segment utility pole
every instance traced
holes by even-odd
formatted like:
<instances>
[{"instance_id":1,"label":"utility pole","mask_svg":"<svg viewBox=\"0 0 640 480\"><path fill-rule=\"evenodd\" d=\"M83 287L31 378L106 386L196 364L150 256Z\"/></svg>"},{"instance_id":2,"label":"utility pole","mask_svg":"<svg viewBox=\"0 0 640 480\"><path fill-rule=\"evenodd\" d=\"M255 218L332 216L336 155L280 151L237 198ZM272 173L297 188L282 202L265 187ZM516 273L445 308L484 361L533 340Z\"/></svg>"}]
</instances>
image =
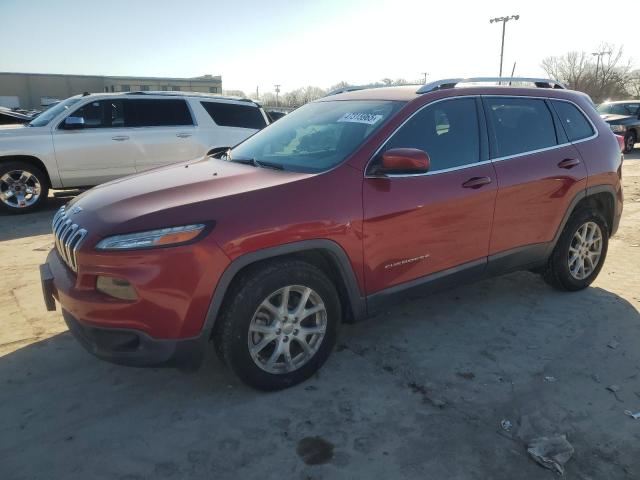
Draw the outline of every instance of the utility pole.
<instances>
[{"instance_id":1,"label":"utility pole","mask_svg":"<svg viewBox=\"0 0 640 480\"><path fill-rule=\"evenodd\" d=\"M259 100L259 86L256 86L256 100Z\"/></svg>"},{"instance_id":2,"label":"utility pole","mask_svg":"<svg viewBox=\"0 0 640 480\"><path fill-rule=\"evenodd\" d=\"M597 52L593 52L592 55L597 57L596 65L595 82L597 85L598 80L599 64L603 55L611 55L612 51L601 51ZM603 71L604 69L604 63L603 65Z\"/></svg>"},{"instance_id":3,"label":"utility pole","mask_svg":"<svg viewBox=\"0 0 640 480\"><path fill-rule=\"evenodd\" d=\"M280 84L276 84L275 86L274 84L276 95L276 107L279 107L279 102Z\"/></svg>"},{"instance_id":4,"label":"utility pole","mask_svg":"<svg viewBox=\"0 0 640 480\"><path fill-rule=\"evenodd\" d=\"M511 20L518 20L520 15L512 15L510 16L498 17L490 19L490 23L494 23L502 22L502 38L501 45L500 62L499 77L502 77L503 56L504 50L504 45L505 33L506 23Z\"/></svg>"},{"instance_id":5,"label":"utility pole","mask_svg":"<svg viewBox=\"0 0 640 480\"><path fill-rule=\"evenodd\" d=\"M423 85L424 84L428 83L427 82L427 78L428 72L422 72L422 74L424 77Z\"/></svg>"}]
</instances>

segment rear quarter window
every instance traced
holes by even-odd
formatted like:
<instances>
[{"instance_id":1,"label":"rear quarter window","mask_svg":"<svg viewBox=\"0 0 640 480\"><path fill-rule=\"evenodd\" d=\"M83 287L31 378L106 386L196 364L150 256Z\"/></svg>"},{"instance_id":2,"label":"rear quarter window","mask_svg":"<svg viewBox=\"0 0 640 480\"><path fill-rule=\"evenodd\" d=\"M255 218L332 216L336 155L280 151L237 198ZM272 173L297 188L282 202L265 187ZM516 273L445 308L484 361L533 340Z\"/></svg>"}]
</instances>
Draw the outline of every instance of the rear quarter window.
<instances>
[{"instance_id":1,"label":"rear quarter window","mask_svg":"<svg viewBox=\"0 0 640 480\"><path fill-rule=\"evenodd\" d=\"M590 137L595 133L590 123L585 117L583 113L574 105L568 102L553 100L552 103L568 138L572 142L584 139Z\"/></svg>"},{"instance_id":2,"label":"rear quarter window","mask_svg":"<svg viewBox=\"0 0 640 480\"><path fill-rule=\"evenodd\" d=\"M254 129L261 129L266 126L266 122L259 108L255 106L234 104L218 102L200 102L215 123L220 126L234 127Z\"/></svg>"}]
</instances>

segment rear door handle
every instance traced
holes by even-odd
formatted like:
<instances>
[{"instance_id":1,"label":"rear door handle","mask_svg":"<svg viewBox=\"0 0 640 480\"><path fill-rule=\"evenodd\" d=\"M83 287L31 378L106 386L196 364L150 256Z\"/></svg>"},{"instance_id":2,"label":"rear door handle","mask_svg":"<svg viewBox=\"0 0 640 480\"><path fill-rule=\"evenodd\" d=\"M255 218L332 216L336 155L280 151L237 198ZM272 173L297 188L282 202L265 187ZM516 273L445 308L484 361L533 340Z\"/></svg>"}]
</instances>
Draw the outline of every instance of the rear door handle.
<instances>
[{"instance_id":1,"label":"rear door handle","mask_svg":"<svg viewBox=\"0 0 640 480\"><path fill-rule=\"evenodd\" d=\"M580 160L575 158L568 158L570 159L565 159L559 162L558 165L559 168L569 169L579 164L580 164Z\"/></svg>"},{"instance_id":2,"label":"rear door handle","mask_svg":"<svg viewBox=\"0 0 640 480\"><path fill-rule=\"evenodd\" d=\"M485 185L490 184L492 180L491 179L490 177L474 177L461 184L465 188L470 188L477 189Z\"/></svg>"},{"instance_id":3,"label":"rear door handle","mask_svg":"<svg viewBox=\"0 0 640 480\"><path fill-rule=\"evenodd\" d=\"M116 136L112 137L112 140L117 141L124 141L129 139L129 136L123 135L121 136Z\"/></svg>"},{"instance_id":4,"label":"rear door handle","mask_svg":"<svg viewBox=\"0 0 640 480\"><path fill-rule=\"evenodd\" d=\"M177 133L176 136L180 138L187 138L192 136L192 134L188 133Z\"/></svg>"}]
</instances>

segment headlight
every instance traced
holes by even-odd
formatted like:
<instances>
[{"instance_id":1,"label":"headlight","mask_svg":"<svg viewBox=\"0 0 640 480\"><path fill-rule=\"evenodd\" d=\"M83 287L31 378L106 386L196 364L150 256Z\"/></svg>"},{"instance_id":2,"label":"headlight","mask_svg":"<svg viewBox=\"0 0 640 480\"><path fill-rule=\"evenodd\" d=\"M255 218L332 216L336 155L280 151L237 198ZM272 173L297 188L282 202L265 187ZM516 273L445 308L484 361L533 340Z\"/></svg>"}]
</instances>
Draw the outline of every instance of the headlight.
<instances>
[{"instance_id":1,"label":"headlight","mask_svg":"<svg viewBox=\"0 0 640 480\"><path fill-rule=\"evenodd\" d=\"M614 132L624 132L625 130L625 126L623 125L610 125L611 130Z\"/></svg>"},{"instance_id":2,"label":"headlight","mask_svg":"<svg viewBox=\"0 0 640 480\"><path fill-rule=\"evenodd\" d=\"M165 228L142 232L111 236L103 239L96 245L96 249L103 250L111 250L142 249L154 247L184 244L194 239L203 232L206 227L206 224L194 224L190 225Z\"/></svg>"}]
</instances>

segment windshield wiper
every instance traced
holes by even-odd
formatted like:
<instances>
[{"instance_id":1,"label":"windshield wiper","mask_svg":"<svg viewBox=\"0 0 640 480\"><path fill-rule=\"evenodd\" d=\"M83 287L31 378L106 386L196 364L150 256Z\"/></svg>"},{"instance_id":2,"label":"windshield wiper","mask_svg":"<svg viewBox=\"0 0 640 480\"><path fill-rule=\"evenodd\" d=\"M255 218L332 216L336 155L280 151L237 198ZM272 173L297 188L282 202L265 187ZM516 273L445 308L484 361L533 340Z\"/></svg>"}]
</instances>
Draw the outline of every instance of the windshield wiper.
<instances>
[{"instance_id":1,"label":"windshield wiper","mask_svg":"<svg viewBox=\"0 0 640 480\"><path fill-rule=\"evenodd\" d=\"M263 168L269 168L277 170L284 170L283 165L275 163L259 161L254 158L233 158L229 157L231 162L236 162Z\"/></svg>"}]
</instances>

